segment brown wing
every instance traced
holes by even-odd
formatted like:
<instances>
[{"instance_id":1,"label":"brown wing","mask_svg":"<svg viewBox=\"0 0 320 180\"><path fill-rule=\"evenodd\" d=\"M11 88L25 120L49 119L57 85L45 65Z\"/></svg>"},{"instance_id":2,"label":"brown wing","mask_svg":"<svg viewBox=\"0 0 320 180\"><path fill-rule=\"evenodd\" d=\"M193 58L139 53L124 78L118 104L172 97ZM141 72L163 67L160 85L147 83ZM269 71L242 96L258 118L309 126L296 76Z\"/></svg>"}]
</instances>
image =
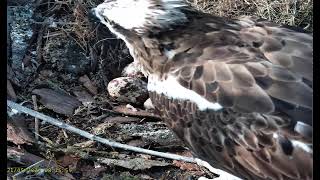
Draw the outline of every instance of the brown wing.
<instances>
[{"instance_id":1,"label":"brown wing","mask_svg":"<svg viewBox=\"0 0 320 180\"><path fill-rule=\"evenodd\" d=\"M263 179L312 179L312 171L313 167L312 160L312 154L307 153L301 148L292 146L292 141L282 133L289 129L290 124L289 120L271 115L264 115L256 113L241 113L235 112L230 109L225 109L219 112L215 112L212 110L204 111L200 111L194 103L184 100L171 99L162 94L151 92L150 95L154 105L170 128L183 140L198 157L210 163L214 167L222 169L242 178L254 180ZM275 131L279 134L279 138L274 138ZM296 134L297 138L300 135Z\"/></svg>"},{"instance_id":2,"label":"brown wing","mask_svg":"<svg viewBox=\"0 0 320 180\"><path fill-rule=\"evenodd\" d=\"M225 107L229 107L242 112L255 112L266 113L273 112L276 105L274 99L297 106L309 109L312 109L312 71L312 66L313 62L312 53L312 36L308 34L296 32L292 30L275 26L268 26L261 22L250 21L252 25L239 30L227 29L222 30L205 32L195 35L191 38L179 38L176 44L175 55L166 65L175 70L180 66L181 70L175 71L180 83L185 87L195 91L210 101L219 103Z\"/></svg>"},{"instance_id":3,"label":"brown wing","mask_svg":"<svg viewBox=\"0 0 320 180\"><path fill-rule=\"evenodd\" d=\"M164 49L175 52L174 56L167 61L161 69L163 73L174 73L181 85L196 92L211 102L217 102L224 107L223 112L200 111L193 105L189 105L183 102L166 103L165 108L160 104L156 104L169 125L191 148L197 155L209 161L213 164L247 179L263 179L268 177L272 179L306 179L312 177L312 154L293 144L293 139L311 143L312 135L311 121L312 99L312 63L312 35L298 32L266 22L258 22L246 17L236 22L224 21L220 19L198 18L189 28L181 29L178 34L168 35L159 38L166 42L173 38L175 43L170 45L164 43ZM302 130L294 130L297 121L305 123ZM187 109L186 114L182 113L183 109ZM152 102L157 102L156 98Z\"/></svg>"}]
</instances>

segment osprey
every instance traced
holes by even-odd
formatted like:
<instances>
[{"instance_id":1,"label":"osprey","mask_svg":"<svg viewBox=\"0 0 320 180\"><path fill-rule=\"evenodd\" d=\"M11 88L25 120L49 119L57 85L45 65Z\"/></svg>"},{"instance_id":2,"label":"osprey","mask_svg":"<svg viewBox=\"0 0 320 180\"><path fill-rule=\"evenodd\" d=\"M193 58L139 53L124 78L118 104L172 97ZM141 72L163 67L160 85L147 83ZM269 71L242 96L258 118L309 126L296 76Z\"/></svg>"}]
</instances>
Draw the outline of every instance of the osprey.
<instances>
[{"instance_id":1,"label":"osprey","mask_svg":"<svg viewBox=\"0 0 320 180\"><path fill-rule=\"evenodd\" d=\"M139 62L144 73L148 78L148 88L151 100L157 111L166 123L200 159L207 161L211 166L228 172L244 179L312 179L313 163L312 137L313 59L313 36L296 28L289 27L250 17L242 17L236 20L230 20L199 12L194 9L182 0L106 0L94 9L94 13L109 30L124 41L135 61Z\"/></svg>"}]
</instances>

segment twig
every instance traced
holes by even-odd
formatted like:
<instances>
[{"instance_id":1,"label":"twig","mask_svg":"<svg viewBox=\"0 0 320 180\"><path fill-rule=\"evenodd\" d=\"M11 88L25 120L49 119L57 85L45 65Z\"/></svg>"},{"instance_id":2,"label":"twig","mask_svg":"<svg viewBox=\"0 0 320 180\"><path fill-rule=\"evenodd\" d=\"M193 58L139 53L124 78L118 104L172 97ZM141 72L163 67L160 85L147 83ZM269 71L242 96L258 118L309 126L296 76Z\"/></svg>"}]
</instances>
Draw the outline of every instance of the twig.
<instances>
[{"instance_id":1,"label":"twig","mask_svg":"<svg viewBox=\"0 0 320 180\"><path fill-rule=\"evenodd\" d=\"M12 176L12 178L18 178L16 177L20 176L26 172L27 172L27 170L32 168L38 166L39 164L44 162L44 159L41 160L31 165L25 169L20 172L19 172Z\"/></svg>"},{"instance_id":2,"label":"twig","mask_svg":"<svg viewBox=\"0 0 320 180\"><path fill-rule=\"evenodd\" d=\"M96 42L93 46L95 48L98 43L108 40L119 40L117 38L107 37L109 38L105 38L100 40Z\"/></svg>"},{"instance_id":3,"label":"twig","mask_svg":"<svg viewBox=\"0 0 320 180\"><path fill-rule=\"evenodd\" d=\"M35 117L35 138L38 143L39 140L39 119ZM32 95L32 99L35 111L39 110L38 109L36 95Z\"/></svg>"},{"instance_id":4,"label":"twig","mask_svg":"<svg viewBox=\"0 0 320 180\"><path fill-rule=\"evenodd\" d=\"M68 139L69 138L66 131L63 129L62 130L63 134L66 139Z\"/></svg>"},{"instance_id":5,"label":"twig","mask_svg":"<svg viewBox=\"0 0 320 180\"><path fill-rule=\"evenodd\" d=\"M148 154L165 158L176 160L180 160L182 161L195 163L195 159L190 157L187 157L169 153L165 153L136 147L111 141L107 139L99 137L87 132L70 125L69 125L51 117L45 115L36 111L30 109L13 102L9 100L7 100L7 106L18 111L25 113L32 116L59 127L70 131L92 140L111 146L117 148L133 151L135 152Z\"/></svg>"},{"instance_id":6,"label":"twig","mask_svg":"<svg viewBox=\"0 0 320 180\"><path fill-rule=\"evenodd\" d=\"M120 113L124 115L130 116L137 117L147 118L156 120L156 121L160 120L160 117L157 115L151 112L150 112L143 110L133 111L128 109L126 106L121 105L119 106L113 107L112 111L117 112L115 113Z\"/></svg>"},{"instance_id":7,"label":"twig","mask_svg":"<svg viewBox=\"0 0 320 180\"><path fill-rule=\"evenodd\" d=\"M64 32L60 32L50 33L48 32L46 36L43 36L43 38L47 38L45 39L50 38L57 36L64 35L66 34ZM46 41L47 41L47 40L46 39ZM45 42L45 44L46 44L46 43Z\"/></svg>"},{"instance_id":8,"label":"twig","mask_svg":"<svg viewBox=\"0 0 320 180\"><path fill-rule=\"evenodd\" d=\"M268 19L270 22L271 19L270 6L268 3L268 1L267 0L265 1L268 14Z\"/></svg>"},{"instance_id":9,"label":"twig","mask_svg":"<svg viewBox=\"0 0 320 180\"><path fill-rule=\"evenodd\" d=\"M36 51L37 55L36 59L39 64L42 63L43 49L42 50L43 40L44 33L46 30L47 26L45 25L41 25L41 27L39 31L38 30L37 44Z\"/></svg>"},{"instance_id":10,"label":"twig","mask_svg":"<svg viewBox=\"0 0 320 180\"><path fill-rule=\"evenodd\" d=\"M30 21L35 24L48 25L56 24L59 25L76 25L79 23L75 22L70 22L56 21L51 21L53 22L48 21L44 21L40 22L32 20Z\"/></svg>"},{"instance_id":11,"label":"twig","mask_svg":"<svg viewBox=\"0 0 320 180\"><path fill-rule=\"evenodd\" d=\"M92 119L91 121L99 121L103 119L108 117L110 115L107 114L103 114L99 116Z\"/></svg>"}]
</instances>

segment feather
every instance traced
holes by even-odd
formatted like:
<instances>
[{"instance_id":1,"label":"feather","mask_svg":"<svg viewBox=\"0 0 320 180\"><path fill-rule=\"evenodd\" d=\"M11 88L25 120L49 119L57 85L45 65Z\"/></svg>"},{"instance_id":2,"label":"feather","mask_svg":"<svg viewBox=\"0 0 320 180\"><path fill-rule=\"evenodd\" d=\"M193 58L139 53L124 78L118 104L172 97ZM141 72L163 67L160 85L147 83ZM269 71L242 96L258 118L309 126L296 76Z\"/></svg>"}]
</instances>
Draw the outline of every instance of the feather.
<instances>
[{"instance_id":1,"label":"feather","mask_svg":"<svg viewBox=\"0 0 320 180\"><path fill-rule=\"evenodd\" d=\"M119 0L106 1L96 9L96 14L110 30L125 41L135 61L139 61L149 78L148 88L150 92L150 97L156 110L166 123L186 144L196 155L215 166L245 179L312 179L313 166L312 161L313 151L309 146L312 142L312 131L313 65L313 38L311 34L289 27L247 16L235 20L231 20L199 12L188 6L181 0L136 0L128 5ZM110 12L127 14L126 10L139 18L134 21L129 21L116 16Z\"/></svg>"}]
</instances>

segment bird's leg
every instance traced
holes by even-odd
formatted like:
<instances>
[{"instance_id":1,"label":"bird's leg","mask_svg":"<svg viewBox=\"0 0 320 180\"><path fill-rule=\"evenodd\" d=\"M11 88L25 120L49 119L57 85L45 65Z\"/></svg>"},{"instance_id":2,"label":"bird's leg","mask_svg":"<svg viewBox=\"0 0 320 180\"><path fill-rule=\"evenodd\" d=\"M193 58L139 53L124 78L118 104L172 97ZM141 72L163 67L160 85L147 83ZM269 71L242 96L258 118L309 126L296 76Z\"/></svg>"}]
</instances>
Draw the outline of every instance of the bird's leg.
<instances>
[{"instance_id":1,"label":"bird's leg","mask_svg":"<svg viewBox=\"0 0 320 180\"><path fill-rule=\"evenodd\" d=\"M195 158L196 163L200 166L207 168L209 171L215 174L217 174L220 176L216 178L213 179L216 180L243 180L231 174L219 169L217 169L213 167L207 162L197 158ZM205 177L201 177L197 180L211 180Z\"/></svg>"}]
</instances>

